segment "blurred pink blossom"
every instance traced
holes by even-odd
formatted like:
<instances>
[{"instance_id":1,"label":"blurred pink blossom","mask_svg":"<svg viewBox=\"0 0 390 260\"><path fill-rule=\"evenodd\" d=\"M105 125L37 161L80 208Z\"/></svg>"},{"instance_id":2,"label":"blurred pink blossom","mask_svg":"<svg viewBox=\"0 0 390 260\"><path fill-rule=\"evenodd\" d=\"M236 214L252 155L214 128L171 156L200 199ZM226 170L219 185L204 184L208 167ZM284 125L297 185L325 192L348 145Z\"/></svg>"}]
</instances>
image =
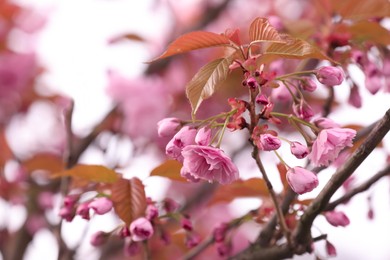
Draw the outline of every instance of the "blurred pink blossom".
<instances>
[{"instance_id":1,"label":"blurred pink blossom","mask_svg":"<svg viewBox=\"0 0 390 260\"><path fill-rule=\"evenodd\" d=\"M344 227L350 224L350 220L349 219L343 212L339 211L329 211L324 214L327 221L332 225L336 227L340 226Z\"/></svg>"},{"instance_id":2,"label":"blurred pink blossom","mask_svg":"<svg viewBox=\"0 0 390 260\"><path fill-rule=\"evenodd\" d=\"M96 212L94 213L101 215L105 214L111 210L113 206L113 202L109 199L105 197L99 197L101 198L97 198L89 203L88 206Z\"/></svg>"},{"instance_id":3,"label":"blurred pink blossom","mask_svg":"<svg viewBox=\"0 0 390 260\"><path fill-rule=\"evenodd\" d=\"M154 230L152 225L149 220L143 217L140 217L132 222L130 225L130 231L132 240L136 242L141 241L148 239L153 236Z\"/></svg>"}]
</instances>

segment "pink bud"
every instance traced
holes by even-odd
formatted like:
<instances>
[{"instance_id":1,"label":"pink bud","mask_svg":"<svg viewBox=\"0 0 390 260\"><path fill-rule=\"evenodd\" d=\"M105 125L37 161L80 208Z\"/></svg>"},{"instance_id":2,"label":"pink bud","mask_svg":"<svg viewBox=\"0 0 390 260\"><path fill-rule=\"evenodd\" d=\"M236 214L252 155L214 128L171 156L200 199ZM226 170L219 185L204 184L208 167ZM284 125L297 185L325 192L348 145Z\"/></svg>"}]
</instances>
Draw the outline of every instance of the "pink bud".
<instances>
[{"instance_id":1,"label":"pink bud","mask_svg":"<svg viewBox=\"0 0 390 260\"><path fill-rule=\"evenodd\" d=\"M145 215L147 219L151 221L152 220L158 216L158 210L156 206L152 205L148 205L145 211Z\"/></svg>"},{"instance_id":2,"label":"pink bud","mask_svg":"<svg viewBox=\"0 0 390 260\"><path fill-rule=\"evenodd\" d=\"M293 104L293 110L296 115L300 118L304 120L309 120L313 117L314 113L312 109L307 103L302 100L301 101L301 102Z\"/></svg>"},{"instance_id":3,"label":"pink bud","mask_svg":"<svg viewBox=\"0 0 390 260\"><path fill-rule=\"evenodd\" d=\"M206 146L210 144L211 138L211 129L204 127L199 129L195 137L195 143L199 145L203 145Z\"/></svg>"},{"instance_id":4,"label":"pink bud","mask_svg":"<svg viewBox=\"0 0 390 260\"><path fill-rule=\"evenodd\" d=\"M308 150L307 146L300 144L302 143L296 142L291 142L290 147L291 152L296 158L300 159L304 158L308 155L309 151L309 148Z\"/></svg>"},{"instance_id":5,"label":"pink bud","mask_svg":"<svg viewBox=\"0 0 390 260\"><path fill-rule=\"evenodd\" d=\"M384 86L382 74L381 73L375 65L371 63L370 62L364 70L365 76L365 85L367 89L372 94L376 94L382 86L383 84Z\"/></svg>"},{"instance_id":6,"label":"pink bud","mask_svg":"<svg viewBox=\"0 0 390 260\"><path fill-rule=\"evenodd\" d=\"M113 205L112 201L109 199L105 197L102 197L98 198L89 203L89 208L92 208L95 212L97 214L102 215L108 212L112 209Z\"/></svg>"},{"instance_id":7,"label":"pink bud","mask_svg":"<svg viewBox=\"0 0 390 260\"><path fill-rule=\"evenodd\" d=\"M332 257L337 256L336 248L335 248L333 244L331 244L327 239L326 244L326 249L328 256Z\"/></svg>"},{"instance_id":8,"label":"pink bud","mask_svg":"<svg viewBox=\"0 0 390 260\"><path fill-rule=\"evenodd\" d=\"M152 237L154 230L152 225L149 220L143 217L140 217L132 222L130 225L130 231L132 240L138 242L136 241L141 241L146 240Z\"/></svg>"},{"instance_id":9,"label":"pink bud","mask_svg":"<svg viewBox=\"0 0 390 260\"><path fill-rule=\"evenodd\" d=\"M73 220L74 216L75 216L73 208L67 207L62 207L59 212L59 216L65 220L69 222Z\"/></svg>"},{"instance_id":10,"label":"pink bud","mask_svg":"<svg viewBox=\"0 0 390 260\"><path fill-rule=\"evenodd\" d=\"M214 240L217 242L221 242L225 240L225 237L228 230L228 224L226 223L222 223L214 229L213 234Z\"/></svg>"},{"instance_id":11,"label":"pink bud","mask_svg":"<svg viewBox=\"0 0 390 260\"><path fill-rule=\"evenodd\" d=\"M168 156L181 162L183 161L183 157L181 153L184 147L191 144L194 144L195 140L196 133L197 133L196 129L191 128L188 126L184 126L184 127L180 129L178 133L175 134L175 135L166 146L166 153Z\"/></svg>"},{"instance_id":12,"label":"pink bud","mask_svg":"<svg viewBox=\"0 0 390 260\"><path fill-rule=\"evenodd\" d=\"M342 70L336 67L330 66L326 66L319 68L316 73L316 76L319 82L327 86L331 86L340 85L344 79L344 75Z\"/></svg>"},{"instance_id":13,"label":"pink bud","mask_svg":"<svg viewBox=\"0 0 390 260\"><path fill-rule=\"evenodd\" d=\"M255 102L262 105L268 105L269 103L269 101L266 95L262 94L260 94L256 97Z\"/></svg>"},{"instance_id":14,"label":"pink bud","mask_svg":"<svg viewBox=\"0 0 390 260\"><path fill-rule=\"evenodd\" d=\"M129 237L131 236L130 231L128 227L122 227L119 231L119 236L122 238Z\"/></svg>"},{"instance_id":15,"label":"pink bud","mask_svg":"<svg viewBox=\"0 0 390 260\"><path fill-rule=\"evenodd\" d=\"M181 124L181 121L177 118L166 118L161 120L157 123L158 131L158 135L161 137L170 137L174 135L177 131Z\"/></svg>"},{"instance_id":16,"label":"pink bud","mask_svg":"<svg viewBox=\"0 0 390 260\"><path fill-rule=\"evenodd\" d=\"M90 241L91 245L95 246L99 246L104 244L107 240L108 236L108 234L102 231L97 231L99 232L94 233L91 238Z\"/></svg>"},{"instance_id":17,"label":"pink bud","mask_svg":"<svg viewBox=\"0 0 390 260\"><path fill-rule=\"evenodd\" d=\"M349 219L343 212L339 211L330 211L325 213L325 217L328 222L332 225L336 227L340 226L344 227L350 224L350 220Z\"/></svg>"},{"instance_id":18,"label":"pink bud","mask_svg":"<svg viewBox=\"0 0 390 260\"><path fill-rule=\"evenodd\" d=\"M90 209L89 205L89 201L87 202L82 203L77 207L76 214L80 216L84 219L89 220L90 218L89 209Z\"/></svg>"},{"instance_id":19,"label":"pink bud","mask_svg":"<svg viewBox=\"0 0 390 260\"><path fill-rule=\"evenodd\" d=\"M179 208L179 204L170 198L165 198L163 204L163 206L165 210L167 213L171 213L175 211Z\"/></svg>"},{"instance_id":20,"label":"pink bud","mask_svg":"<svg viewBox=\"0 0 390 260\"><path fill-rule=\"evenodd\" d=\"M336 123L332 120L328 118L321 117L314 120L313 123L319 128L323 129L336 128L340 128L340 125Z\"/></svg>"},{"instance_id":21,"label":"pink bud","mask_svg":"<svg viewBox=\"0 0 390 260\"><path fill-rule=\"evenodd\" d=\"M188 231L192 231L193 227L192 226L192 221L191 223L190 219L186 218L182 218L181 220L181 224L182 228Z\"/></svg>"},{"instance_id":22,"label":"pink bud","mask_svg":"<svg viewBox=\"0 0 390 260\"><path fill-rule=\"evenodd\" d=\"M312 172L301 167L297 166L298 167L290 168L287 172L286 176L289 184L293 191L299 194L303 194L311 191L318 186L318 179L316 175Z\"/></svg>"},{"instance_id":23,"label":"pink bud","mask_svg":"<svg viewBox=\"0 0 390 260\"><path fill-rule=\"evenodd\" d=\"M185 244L188 248L192 248L196 246L200 243L201 238L200 237L197 233L187 233L185 241Z\"/></svg>"},{"instance_id":24,"label":"pink bud","mask_svg":"<svg viewBox=\"0 0 390 260\"><path fill-rule=\"evenodd\" d=\"M260 150L268 151L277 150L281 145L281 141L277 137L270 134L261 134L260 137L259 141L260 147L258 144Z\"/></svg>"},{"instance_id":25,"label":"pink bud","mask_svg":"<svg viewBox=\"0 0 390 260\"><path fill-rule=\"evenodd\" d=\"M349 100L348 98L348 103L357 108L360 108L362 105L362 100L361 96L359 92L359 90L356 84L354 84L351 89L350 91Z\"/></svg>"},{"instance_id":26,"label":"pink bud","mask_svg":"<svg viewBox=\"0 0 390 260\"><path fill-rule=\"evenodd\" d=\"M64 197L63 203L65 207L73 207L78 200L79 199L79 195L73 194L72 195L68 195Z\"/></svg>"},{"instance_id":27,"label":"pink bud","mask_svg":"<svg viewBox=\"0 0 390 260\"><path fill-rule=\"evenodd\" d=\"M232 244L230 243L221 243L217 245L217 251L220 257L226 257L230 255L232 251Z\"/></svg>"},{"instance_id":28,"label":"pink bud","mask_svg":"<svg viewBox=\"0 0 390 260\"><path fill-rule=\"evenodd\" d=\"M255 78L251 76L246 80L246 85L248 86L252 89L254 89L259 87L259 83L257 82L256 78Z\"/></svg>"},{"instance_id":29,"label":"pink bud","mask_svg":"<svg viewBox=\"0 0 390 260\"><path fill-rule=\"evenodd\" d=\"M306 91L311 92L315 91L317 87L317 85L313 79L309 77L302 77L301 82L300 80L300 85L302 89Z\"/></svg>"},{"instance_id":30,"label":"pink bud","mask_svg":"<svg viewBox=\"0 0 390 260\"><path fill-rule=\"evenodd\" d=\"M129 257L133 257L137 255L141 252L141 244L137 242L131 241L127 242L126 241L124 248L124 254Z\"/></svg>"}]
</instances>

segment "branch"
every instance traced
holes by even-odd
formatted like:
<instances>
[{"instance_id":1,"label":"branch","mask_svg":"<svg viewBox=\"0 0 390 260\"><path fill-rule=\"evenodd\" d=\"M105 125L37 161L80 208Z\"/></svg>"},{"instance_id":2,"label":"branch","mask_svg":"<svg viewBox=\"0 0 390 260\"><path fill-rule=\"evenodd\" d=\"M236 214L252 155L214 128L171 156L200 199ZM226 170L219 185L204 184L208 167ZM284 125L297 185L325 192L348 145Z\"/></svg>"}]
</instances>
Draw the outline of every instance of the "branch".
<instances>
[{"instance_id":1,"label":"branch","mask_svg":"<svg viewBox=\"0 0 390 260\"><path fill-rule=\"evenodd\" d=\"M344 165L339 168L320 193L313 201L302 216L295 231L294 236L298 244L305 245L310 239L310 230L314 220L326 207L330 199L337 190L344 182L357 168L367 157L381 141L390 129L390 108L376 125L373 130L362 144L353 154L349 160Z\"/></svg>"},{"instance_id":2,"label":"branch","mask_svg":"<svg viewBox=\"0 0 390 260\"><path fill-rule=\"evenodd\" d=\"M352 189L343 195L343 196L336 200L330 203L326 206L325 211L329 211L334 209L334 208L340 204L347 202L349 200L357 194L365 191L369 189L372 185L378 181L383 177L390 175L390 165L389 165L380 171L365 182L358 186Z\"/></svg>"}]
</instances>

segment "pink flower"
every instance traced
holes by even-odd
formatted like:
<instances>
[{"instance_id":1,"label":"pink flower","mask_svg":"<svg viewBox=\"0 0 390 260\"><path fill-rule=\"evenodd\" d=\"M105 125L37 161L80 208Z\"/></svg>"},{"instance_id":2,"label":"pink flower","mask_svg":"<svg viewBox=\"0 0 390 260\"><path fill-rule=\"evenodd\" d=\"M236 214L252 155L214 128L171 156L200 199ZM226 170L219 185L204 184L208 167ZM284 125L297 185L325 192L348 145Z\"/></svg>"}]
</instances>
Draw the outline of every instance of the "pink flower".
<instances>
[{"instance_id":1,"label":"pink flower","mask_svg":"<svg viewBox=\"0 0 390 260\"><path fill-rule=\"evenodd\" d=\"M203 127L204 128L199 129L196 135L195 139L195 143L199 145L203 145L206 146L210 144L211 138L211 129Z\"/></svg>"},{"instance_id":2,"label":"pink flower","mask_svg":"<svg viewBox=\"0 0 390 260\"><path fill-rule=\"evenodd\" d=\"M196 133L196 129L191 128L188 126L184 126L170 141L167 145L166 148L166 154L172 158L177 160L181 162L183 162L183 157L181 153L182 153L183 148L187 146L188 145L194 144Z\"/></svg>"},{"instance_id":3,"label":"pink flower","mask_svg":"<svg viewBox=\"0 0 390 260\"><path fill-rule=\"evenodd\" d=\"M348 98L348 103L357 108L360 108L362 105L362 100L361 96L359 92L359 90L356 84L354 84L351 89L350 91L349 100Z\"/></svg>"},{"instance_id":4,"label":"pink flower","mask_svg":"<svg viewBox=\"0 0 390 260\"><path fill-rule=\"evenodd\" d=\"M132 222L130 225L130 229L131 235L132 240L136 242L146 240L153 236L154 231L153 227L150 221L144 217L140 217Z\"/></svg>"},{"instance_id":5,"label":"pink flower","mask_svg":"<svg viewBox=\"0 0 390 260\"><path fill-rule=\"evenodd\" d=\"M327 86L331 86L340 85L344 79L344 75L342 70L336 67L330 66L326 66L319 68L316 73L316 76L319 82Z\"/></svg>"},{"instance_id":6,"label":"pink flower","mask_svg":"<svg viewBox=\"0 0 390 260\"><path fill-rule=\"evenodd\" d=\"M344 227L350 224L350 220L349 219L343 212L339 211L329 211L325 213L325 217L328 222L332 225L336 227L340 226Z\"/></svg>"},{"instance_id":7,"label":"pink flower","mask_svg":"<svg viewBox=\"0 0 390 260\"><path fill-rule=\"evenodd\" d=\"M169 137L174 135L177 131L181 124L180 120L177 118L164 118L157 123L158 131L158 135L161 137Z\"/></svg>"},{"instance_id":8,"label":"pink flower","mask_svg":"<svg viewBox=\"0 0 390 260\"><path fill-rule=\"evenodd\" d=\"M365 85L367 89L372 94L376 94L379 90L384 84L383 80L383 76L379 69L372 63L370 63L365 67L364 71L365 75Z\"/></svg>"},{"instance_id":9,"label":"pink flower","mask_svg":"<svg viewBox=\"0 0 390 260\"><path fill-rule=\"evenodd\" d=\"M335 246L327 240L326 241L326 251L329 257L330 256L332 257L337 256L337 254Z\"/></svg>"},{"instance_id":10,"label":"pink flower","mask_svg":"<svg viewBox=\"0 0 390 260\"><path fill-rule=\"evenodd\" d=\"M318 166L324 165L325 166L329 165L330 162L336 159L339 154L344 148L348 146L352 146L352 139L356 136L356 131L352 129L344 128L332 128L330 129L325 129L320 132L317 138L313 144L311 153L310 158L313 163Z\"/></svg>"},{"instance_id":11,"label":"pink flower","mask_svg":"<svg viewBox=\"0 0 390 260\"><path fill-rule=\"evenodd\" d=\"M300 159L304 158L309 154L309 150L308 150L307 146L300 144L302 143L296 142L291 142L290 147L291 152L296 158Z\"/></svg>"},{"instance_id":12,"label":"pink flower","mask_svg":"<svg viewBox=\"0 0 390 260\"><path fill-rule=\"evenodd\" d=\"M298 194L303 194L311 191L318 186L318 179L316 175L312 172L301 167L297 166L298 167L290 168L287 172L286 176L289 184L293 191L297 193Z\"/></svg>"},{"instance_id":13,"label":"pink flower","mask_svg":"<svg viewBox=\"0 0 390 260\"><path fill-rule=\"evenodd\" d=\"M311 92L315 91L317 87L317 85L313 79L309 77L302 77L301 82L300 80L300 85L302 89L306 91Z\"/></svg>"},{"instance_id":14,"label":"pink flower","mask_svg":"<svg viewBox=\"0 0 390 260\"><path fill-rule=\"evenodd\" d=\"M211 182L216 181L222 184L228 184L238 179L239 175L237 167L233 163L229 157L224 154L222 150L217 148L206 146L193 145L189 145L184 148L182 154L184 158L182 171L196 178L203 179Z\"/></svg>"},{"instance_id":15,"label":"pink flower","mask_svg":"<svg viewBox=\"0 0 390 260\"><path fill-rule=\"evenodd\" d=\"M89 208L93 209L94 210L96 214L102 215L108 212L112 209L113 205L112 201L109 199L105 197L102 197L98 198L89 203Z\"/></svg>"},{"instance_id":16,"label":"pink flower","mask_svg":"<svg viewBox=\"0 0 390 260\"><path fill-rule=\"evenodd\" d=\"M260 150L269 151L280 149L281 143L280 139L275 136L271 134L267 134L261 134L259 140L257 144Z\"/></svg>"},{"instance_id":17,"label":"pink flower","mask_svg":"<svg viewBox=\"0 0 390 260\"><path fill-rule=\"evenodd\" d=\"M321 117L314 120L313 122L317 127L322 129L335 128L340 128L340 125L336 123L332 120L328 118Z\"/></svg>"},{"instance_id":18,"label":"pink flower","mask_svg":"<svg viewBox=\"0 0 390 260\"><path fill-rule=\"evenodd\" d=\"M90 241L91 245L95 246L99 246L104 244L107 240L108 236L108 234L102 231L97 231L99 232L94 233L91 237Z\"/></svg>"},{"instance_id":19,"label":"pink flower","mask_svg":"<svg viewBox=\"0 0 390 260\"><path fill-rule=\"evenodd\" d=\"M77 207L76 214L80 216L84 219L88 220L90 219L89 210L90 209L89 204L89 200L88 202L82 203Z\"/></svg>"},{"instance_id":20,"label":"pink flower","mask_svg":"<svg viewBox=\"0 0 390 260\"><path fill-rule=\"evenodd\" d=\"M151 221L152 220L157 217L159 213L158 214L158 210L156 206L154 205L149 205L146 207L145 214L146 218Z\"/></svg>"}]
</instances>

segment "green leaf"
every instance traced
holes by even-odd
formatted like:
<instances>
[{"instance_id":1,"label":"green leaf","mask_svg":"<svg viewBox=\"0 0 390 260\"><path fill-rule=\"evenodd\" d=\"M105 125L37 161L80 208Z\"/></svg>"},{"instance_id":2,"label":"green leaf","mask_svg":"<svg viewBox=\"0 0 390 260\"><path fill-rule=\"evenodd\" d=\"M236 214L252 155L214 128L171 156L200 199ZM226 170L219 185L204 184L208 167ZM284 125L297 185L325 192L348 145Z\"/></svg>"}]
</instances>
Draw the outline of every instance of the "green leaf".
<instances>
[{"instance_id":1,"label":"green leaf","mask_svg":"<svg viewBox=\"0 0 390 260\"><path fill-rule=\"evenodd\" d=\"M227 78L229 71L229 66L232 60L232 56L228 56L230 57L217 59L207 64L200 69L192 79L186 86L186 95L190 102L192 109L192 114L195 115L202 101L212 96L218 88L223 81Z\"/></svg>"},{"instance_id":2,"label":"green leaf","mask_svg":"<svg viewBox=\"0 0 390 260\"><path fill-rule=\"evenodd\" d=\"M283 43L284 41L275 28L269 23L268 19L264 18L257 18L251 23L249 31L250 42L276 42Z\"/></svg>"},{"instance_id":3,"label":"green leaf","mask_svg":"<svg viewBox=\"0 0 390 260\"><path fill-rule=\"evenodd\" d=\"M94 182L112 183L118 180L119 176L118 175L115 171L104 166L98 165L87 165L79 164L70 169L55 173L50 176L56 177L60 177L69 176L73 178L83 179L86 180Z\"/></svg>"},{"instance_id":4,"label":"green leaf","mask_svg":"<svg viewBox=\"0 0 390 260\"><path fill-rule=\"evenodd\" d=\"M273 43L268 46L264 52L263 59L268 57L266 56L274 56L278 58L282 58L303 59L312 58L316 59L327 60L334 62L336 62L323 53L316 47L305 41L301 39L289 37L290 36L285 35L286 43Z\"/></svg>"},{"instance_id":5,"label":"green leaf","mask_svg":"<svg viewBox=\"0 0 390 260\"><path fill-rule=\"evenodd\" d=\"M178 38L171 43L163 54L151 61L155 61L161 59L166 58L170 56L183 53L194 50L205 48L220 46L226 46L230 45L230 41L227 36L210 32L200 31L195 31L183 35Z\"/></svg>"},{"instance_id":6,"label":"green leaf","mask_svg":"<svg viewBox=\"0 0 390 260\"><path fill-rule=\"evenodd\" d=\"M232 184L220 186L218 187L208 205L210 205L223 202L228 203L236 198L247 197L268 197L269 195L268 189L266 184L264 180L259 178L252 178L245 181L241 180L233 182Z\"/></svg>"},{"instance_id":7,"label":"green leaf","mask_svg":"<svg viewBox=\"0 0 390 260\"><path fill-rule=\"evenodd\" d=\"M167 178L176 181L187 182L187 180L180 175L180 171L182 167L181 163L175 160L167 160L160 165L153 169L150 175L151 176L158 176Z\"/></svg>"},{"instance_id":8,"label":"green leaf","mask_svg":"<svg viewBox=\"0 0 390 260\"><path fill-rule=\"evenodd\" d=\"M146 208L146 197L143 184L141 180L135 177L131 179L120 179L112 185L111 198L113 202L114 206L114 210L121 220L125 222L128 227L132 221L144 215Z\"/></svg>"}]
</instances>

